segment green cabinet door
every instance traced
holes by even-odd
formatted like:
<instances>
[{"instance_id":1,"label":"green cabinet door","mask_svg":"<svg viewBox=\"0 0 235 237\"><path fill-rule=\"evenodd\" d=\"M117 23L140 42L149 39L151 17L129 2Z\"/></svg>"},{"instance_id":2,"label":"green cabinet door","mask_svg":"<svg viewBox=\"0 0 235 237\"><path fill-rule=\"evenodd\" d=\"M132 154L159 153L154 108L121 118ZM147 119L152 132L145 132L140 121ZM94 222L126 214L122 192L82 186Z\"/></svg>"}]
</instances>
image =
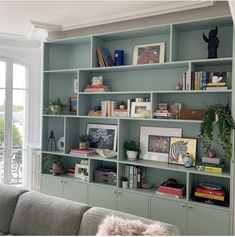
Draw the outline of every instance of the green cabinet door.
<instances>
[{"instance_id":1,"label":"green cabinet door","mask_svg":"<svg viewBox=\"0 0 235 237\"><path fill-rule=\"evenodd\" d=\"M188 208L188 213L187 234L190 235L229 235L230 231L229 230L229 212L225 210L220 210L208 207L204 207L195 205L189 205Z\"/></svg>"},{"instance_id":2,"label":"green cabinet door","mask_svg":"<svg viewBox=\"0 0 235 237\"><path fill-rule=\"evenodd\" d=\"M123 191L118 191L117 202L117 209L120 211L143 217L148 218L148 196L139 194L131 193Z\"/></svg>"},{"instance_id":3,"label":"green cabinet door","mask_svg":"<svg viewBox=\"0 0 235 237\"><path fill-rule=\"evenodd\" d=\"M47 194L53 196L59 197L63 197L63 179L61 179L57 177L42 175L41 178L41 192L45 194Z\"/></svg>"},{"instance_id":4,"label":"green cabinet door","mask_svg":"<svg viewBox=\"0 0 235 237\"><path fill-rule=\"evenodd\" d=\"M74 201L84 203L88 203L88 191L87 184L83 183L76 182L68 180L64 180L64 198Z\"/></svg>"},{"instance_id":5,"label":"green cabinet door","mask_svg":"<svg viewBox=\"0 0 235 237\"><path fill-rule=\"evenodd\" d=\"M186 222L187 214L186 216L187 211L186 204L180 202L169 200L164 199L156 197L151 197L150 200L150 219L151 219L168 223L178 226L180 230L180 234L182 235L186 235Z\"/></svg>"},{"instance_id":6,"label":"green cabinet door","mask_svg":"<svg viewBox=\"0 0 235 237\"><path fill-rule=\"evenodd\" d=\"M94 206L102 207L111 209L116 210L117 202L117 190L111 188L94 185L90 185L89 190L89 205Z\"/></svg>"}]
</instances>

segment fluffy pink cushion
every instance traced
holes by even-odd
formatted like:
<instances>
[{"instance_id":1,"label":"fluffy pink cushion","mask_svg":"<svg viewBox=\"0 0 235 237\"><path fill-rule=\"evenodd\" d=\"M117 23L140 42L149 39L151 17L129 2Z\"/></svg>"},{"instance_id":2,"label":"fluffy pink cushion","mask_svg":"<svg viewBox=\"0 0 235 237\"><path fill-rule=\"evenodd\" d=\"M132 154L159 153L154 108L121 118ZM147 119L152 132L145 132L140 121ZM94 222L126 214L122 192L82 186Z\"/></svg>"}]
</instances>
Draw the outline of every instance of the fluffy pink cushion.
<instances>
[{"instance_id":1,"label":"fluffy pink cushion","mask_svg":"<svg viewBox=\"0 0 235 237\"><path fill-rule=\"evenodd\" d=\"M107 216L103 221L99 227L98 230L97 235L103 236L112 235L119 235L123 236L132 235L172 235L162 224L157 222L153 224L145 224L142 222L138 220L129 220L114 216Z\"/></svg>"}]
</instances>

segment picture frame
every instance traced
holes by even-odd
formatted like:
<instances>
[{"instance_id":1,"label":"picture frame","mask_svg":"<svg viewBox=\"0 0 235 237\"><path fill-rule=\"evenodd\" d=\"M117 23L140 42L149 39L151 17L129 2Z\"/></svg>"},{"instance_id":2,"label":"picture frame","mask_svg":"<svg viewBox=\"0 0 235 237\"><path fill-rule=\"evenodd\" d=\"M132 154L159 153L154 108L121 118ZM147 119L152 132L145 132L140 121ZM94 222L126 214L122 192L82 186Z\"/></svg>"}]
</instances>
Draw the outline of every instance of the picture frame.
<instances>
[{"instance_id":1,"label":"picture frame","mask_svg":"<svg viewBox=\"0 0 235 237\"><path fill-rule=\"evenodd\" d=\"M131 105L131 117L135 117L142 118L140 117L148 118L150 117L151 103L152 102L132 102Z\"/></svg>"},{"instance_id":2,"label":"picture frame","mask_svg":"<svg viewBox=\"0 0 235 237\"><path fill-rule=\"evenodd\" d=\"M109 149L115 151L116 151L117 143L117 125L105 124L87 124L87 130L86 134L88 135L90 144L90 148L103 149Z\"/></svg>"},{"instance_id":3,"label":"picture frame","mask_svg":"<svg viewBox=\"0 0 235 237\"><path fill-rule=\"evenodd\" d=\"M88 181L89 179L89 166L84 164L75 164L75 166L74 177L77 178L82 179L84 181Z\"/></svg>"},{"instance_id":4,"label":"picture frame","mask_svg":"<svg viewBox=\"0 0 235 237\"><path fill-rule=\"evenodd\" d=\"M143 64L158 63L164 63L165 55L165 42L160 42L156 43L140 45L136 45L134 48L133 55L133 65Z\"/></svg>"},{"instance_id":5,"label":"picture frame","mask_svg":"<svg viewBox=\"0 0 235 237\"><path fill-rule=\"evenodd\" d=\"M170 142L170 148L169 152L168 163L171 164L184 165L183 159L186 155L188 152L191 158L192 158L192 162L191 166L195 166L196 157L197 139L195 138L189 138L175 137L171 137Z\"/></svg>"},{"instance_id":6,"label":"picture frame","mask_svg":"<svg viewBox=\"0 0 235 237\"><path fill-rule=\"evenodd\" d=\"M164 162L168 163L168 159L170 144L170 139L172 136L176 137L181 137L182 135L182 128L175 128L153 127L149 127L141 126L140 131L140 146L141 152L139 157L144 160L148 160Z\"/></svg>"},{"instance_id":7,"label":"picture frame","mask_svg":"<svg viewBox=\"0 0 235 237\"><path fill-rule=\"evenodd\" d=\"M73 81L73 92L74 94L78 93L78 80L76 77Z\"/></svg>"},{"instance_id":8,"label":"picture frame","mask_svg":"<svg viewBox=\"0 0 235 237\"><path fill-rule=\"evenodd\" d=\"M69 112L74 113L78 112L77 111L77 105L78 99L77 101L77 96L70 96L69 99Z\"/></svg>"}]
</instances>

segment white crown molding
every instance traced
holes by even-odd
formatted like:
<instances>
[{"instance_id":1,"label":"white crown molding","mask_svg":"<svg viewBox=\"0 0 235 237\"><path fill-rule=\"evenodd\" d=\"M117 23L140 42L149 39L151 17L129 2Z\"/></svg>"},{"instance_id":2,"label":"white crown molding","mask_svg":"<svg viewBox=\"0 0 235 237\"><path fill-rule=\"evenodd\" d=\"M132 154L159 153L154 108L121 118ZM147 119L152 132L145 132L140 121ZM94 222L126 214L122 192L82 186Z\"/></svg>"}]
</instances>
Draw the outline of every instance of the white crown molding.
<instances>
[{"instance_id":1,"label":"white crown molding","mask_svg":"<svg viewBox=\"0 0 235 237\"><path fill-rule=\"evenodd\" d=\"M189 10L199 8L211 6L215 5L213 0L201 0L199 1L185 1L181 2L175 1L170 1L168 5L167 5L140 10L132 11L125 13L118 14L102 17L98 17L90 19L84 20L80 20L72 22L70 22L62 24L62 29L63 31L76 29L83 28L100 25L112 23L129 20L154 16L181 11Z\"/></svg>"},{"instance_id":2,"label":"white crown molding","mask_svg":"<svg viewBox=\"0 0 235 237\"><path fill-rule=\"evenodd\" d=\"M235 1L229 0L228 1L229 5L231 14L233 19L233 20L235 26Z\"/></svg>"}]
</instances>

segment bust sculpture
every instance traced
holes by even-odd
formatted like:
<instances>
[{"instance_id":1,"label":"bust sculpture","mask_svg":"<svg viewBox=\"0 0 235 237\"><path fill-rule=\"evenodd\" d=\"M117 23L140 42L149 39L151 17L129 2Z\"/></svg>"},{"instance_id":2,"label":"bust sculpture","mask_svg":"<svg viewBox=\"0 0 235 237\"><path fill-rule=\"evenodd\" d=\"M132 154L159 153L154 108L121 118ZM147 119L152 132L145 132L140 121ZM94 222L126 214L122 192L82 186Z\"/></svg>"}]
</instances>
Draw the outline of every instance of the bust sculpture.
<instances>
[{"instance_id":1,"label":"bust sculpture","mask_svg":"<svg viewBox=\"0 0 235 237\"><path fill-rule=\"evenodd\" d=\"M208 43L208 59L213 58L217 58L217 50L219 43L219 39L217 37L218 29L216 26L215 29L211 29L209 33L209 34L208 38L203 32L203 37L204 41Z\"/></svg>"}]
</instances>

